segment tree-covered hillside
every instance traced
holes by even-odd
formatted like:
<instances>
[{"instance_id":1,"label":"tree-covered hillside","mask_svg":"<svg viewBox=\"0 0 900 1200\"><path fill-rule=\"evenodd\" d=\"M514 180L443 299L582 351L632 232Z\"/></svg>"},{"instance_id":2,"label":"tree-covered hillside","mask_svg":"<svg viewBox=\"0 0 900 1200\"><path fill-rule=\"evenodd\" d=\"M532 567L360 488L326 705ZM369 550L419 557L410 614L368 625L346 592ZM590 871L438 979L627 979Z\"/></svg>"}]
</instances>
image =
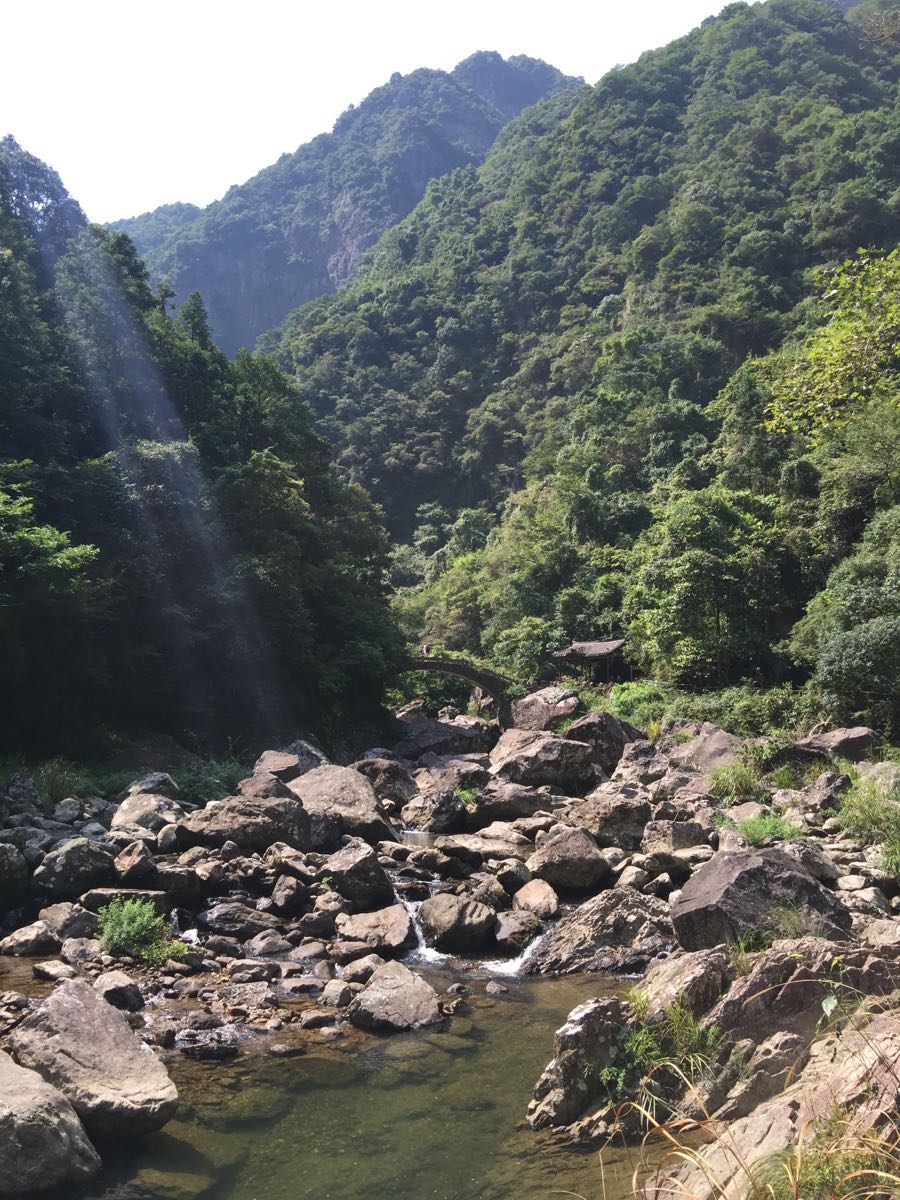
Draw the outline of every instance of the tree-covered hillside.
<instances>
[{"instance_id":1,"label":"tree-covered hillside","mask_svg":"<svg viewBox=\"0 0 900 1200\"><path fill-rule=\"evenodd\" d=\"M871 695L845 686L888 638L887 626L859 634L863 608L840 609L851 556L893 555L892 526L878 515L898 501L892 467L900 424L896 391L896 313L883 298L896 284L896 257L872 267L896 242L900 214L897 40L868 34L866 5L846 16L824 0L771 0L763 5L732 4L691 34L606 77L557 125L495 148L480 169L468 166L430 185L424 201L381 241L369 268L344 292L294 313L281 331L279 351L336 447L340 471L370 489L402 547L394 561L408 631L524 674L539 671L549 650L575 638L626 632L631 662L668 683L695 688L818 677L817 704L842 718L881 710L881 721L900 721L897 705L885 716L883 678ZM876 379L865 354L851 355L833 378L842 391L833 419L824 420L811 380L841 352L857 307L882 330ZM817 628L818 644L791 631L824 586L831 619ZM889 577L864 620L896 622ZM868 659L847 649L854 636L866 642ZM832 274L863 247L873 253Z\"/></svg>"},{"instance_id":2,"label":"tree-covered hillside","mask_svg":"<svg viewBox=\"0 0 900 1200\"><path fill-rule=\"evenodd\" d=\"M215 340L227 354L254 343L258 335L280 322L292 308L346 283L366 250L421 199L428 181L462 165L480 162L505 123L526 107L579 83L544 63L521 55L505 61L496 53L481 52L463 61L451 72L423 69L402 77L399 73L341 116L332 130L287 155L201 212L188 205L169 205L140 217L116 222L110 227L130 234L156 278L167 278L181 300L193 289L204 295Z\"/></svg>"},{"instance_id":3,"label":"tree-covered hillside","mask_svg":"<svg viewBox=\"0 0 900 1200\"><path fill-rule=\"evenodd\" d=\"M289 381L270 358L241 353L230 363L213 344L201 299L195 292L173 313L168 289L151 290L146 269L127 236L90 226L55 174L8 138L0 142L0 627L5 682L0 707L0 750L59 749L82 758L110 732L162 731L205 749L308 728L327 734L376 714L398 641L385 601L387 542L362 490L333 480L325 447Z\"/></svg>"}]
</instances>

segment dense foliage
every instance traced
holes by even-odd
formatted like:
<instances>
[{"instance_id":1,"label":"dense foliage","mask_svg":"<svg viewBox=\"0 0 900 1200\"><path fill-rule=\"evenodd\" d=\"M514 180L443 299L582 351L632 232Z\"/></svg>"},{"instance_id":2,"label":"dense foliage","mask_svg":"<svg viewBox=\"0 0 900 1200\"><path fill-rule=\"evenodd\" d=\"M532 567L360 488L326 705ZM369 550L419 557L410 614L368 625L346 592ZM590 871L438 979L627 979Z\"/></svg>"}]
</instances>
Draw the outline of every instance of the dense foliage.
<instances>
[{"instance_id":1,"label":"dense foliage","mask_svg":"<svg viewBox=\"0 0 900 1200\"><path fill-rule=\"evenodd\" d=\"M502 138L481 168L467 167L431 184L423 202L381 241L369 265L345 292L302 308L283 325L278 350L336 448L341 472L371 490L400 545L393 567L408 635L476 654L504 670L530 675L547 669L548 652L572 639L626 634L631 663L674 688L702 689L817 681L813 708L836 718L866 717L898 732L897 593L893 525L878 513L898 503L897 282L898 179L897 39L869 35L865 7L848 15L822 0L771 0L763 5L732 4L691 34L606 77L566 113L547 114L544 128ZM878 556L885 566L858 603L859 577Z\"/></svg>"},{"instance_id":2,"label":"dense foliage","mask_svg":"<svg viewBox=\"0 0 900 1200\"><path fill-rule=\"evenodd\" d=\"M398 74L340 117L331 131L298 148L202 211L187 205L169 205L137 218L117 222L111 227L131 234L156 278L167 277L180 299L198 289L206 301L215 340L229 354L242 346L252 346L258 335L280 322L289 310L344 283L377 237L408 213L420 199L429 180L465 164L480 162L503 125L529 104L576 83L543 62L518 55L505 61L496 53L476 53L450 72L422 69L405 76Z\"/></svg>"},{"instance_id":3,"label":"dense foliage","mask_svg":"<svg viewBox=\"0 0 900 1200\"><path fill-rule=\"evenodd\" d=\"M60 748L80 757L107 730L159 730L204 747L297 731L304 724L325 734L374 714L398 644L384 594L387 542L369 501L358 487L337 483L330 474L327 451L287 378L270 358L241 353L230 363L213 344L202 302L194 293L173 313L168 289L150 290L147 271L127 236L89 226L55 174L6 138L0 145L0 637L4 667L0 736L4 749Z\"/></svg>"}]
</instances>

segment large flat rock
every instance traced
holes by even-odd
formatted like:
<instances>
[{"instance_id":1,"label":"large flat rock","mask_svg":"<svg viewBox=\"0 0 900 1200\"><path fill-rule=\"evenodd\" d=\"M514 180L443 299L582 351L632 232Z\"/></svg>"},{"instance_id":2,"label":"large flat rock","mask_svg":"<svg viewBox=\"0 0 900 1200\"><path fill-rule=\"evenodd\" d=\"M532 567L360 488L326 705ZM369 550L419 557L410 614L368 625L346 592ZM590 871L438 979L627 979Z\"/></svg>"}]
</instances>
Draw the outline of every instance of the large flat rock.
<instances>
[{"instance_id":1,"label":"large flat rock","mask_svg":"<svg viewBox=\"0 0 900 1200\"><path fill-rule=\"evenodd\" d=\"M130 1027L124 1016L95 993L86 981L74 978L59 985L36 1011L29 1015L10 1035L7 1045L19 1064L37 1071L43 1079L65 1095L89 1131L105 1137L139 1134L159 1129L173 1116L178 1104L178 1093L163 1064Z\"/></svg>"}]
</instances>

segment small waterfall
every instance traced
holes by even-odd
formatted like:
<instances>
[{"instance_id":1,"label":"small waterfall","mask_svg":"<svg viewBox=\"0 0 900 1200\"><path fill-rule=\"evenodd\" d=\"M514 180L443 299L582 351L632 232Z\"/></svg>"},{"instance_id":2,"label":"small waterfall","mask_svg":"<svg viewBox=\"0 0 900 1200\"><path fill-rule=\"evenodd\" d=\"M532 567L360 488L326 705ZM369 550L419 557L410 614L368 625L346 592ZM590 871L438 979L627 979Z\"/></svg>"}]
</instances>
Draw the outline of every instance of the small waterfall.
<instances>
[{"instance_id":1,"label":"small waterfall","mask_svg":"<svg viewBox=\"0 0 900 1200\"><path fill-rule=\"evenodd\" d=\"M526 959L544 938L545 934L541 933L530 942L515 958L484 961L478 965L478 970L492 975L509 976L517 976Z\"/></svg>"},{"instance_id":2,"label":"small waterfall","mask_svg":"<svg viewBox=\"0 0 900 1200\"><path fill-rule=\"evenodd\" d=\"M452 957L427 946L423 937L418 916L422 901L411 901L397 894L398 900L409 913L417 939L417 945L404 958L405 962L445 963Z\"/></svg>"}]
</instances>

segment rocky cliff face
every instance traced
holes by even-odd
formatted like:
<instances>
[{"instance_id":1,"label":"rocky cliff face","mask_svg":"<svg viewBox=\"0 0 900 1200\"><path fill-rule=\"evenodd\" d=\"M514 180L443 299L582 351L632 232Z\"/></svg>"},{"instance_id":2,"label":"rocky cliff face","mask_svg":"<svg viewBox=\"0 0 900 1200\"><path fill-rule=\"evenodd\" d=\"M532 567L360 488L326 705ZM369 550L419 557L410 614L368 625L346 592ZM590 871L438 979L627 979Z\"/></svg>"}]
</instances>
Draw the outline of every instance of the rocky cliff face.
<instances>
[{"instance_id":1,"label":"rocky cliff face","mask_svg":"<svg viewBox=\"0 0 900 1200\"><path fill-rule=\"evenodd\" d=\"M425 69L394 77L340 117L333 129L280 160L203 211L181 204L113 224L131 235L157 278L168 277L180 299L196 288L202 292L217 340L226 353L254 343L258 335L278 324L290 310L347 282L369 245L419 203L430 180L456 168L481 161L502 127L523 109L560 90L579 84L540 60L484 52L470 56L449 73Z\"/></svg>"}]
</instances>

